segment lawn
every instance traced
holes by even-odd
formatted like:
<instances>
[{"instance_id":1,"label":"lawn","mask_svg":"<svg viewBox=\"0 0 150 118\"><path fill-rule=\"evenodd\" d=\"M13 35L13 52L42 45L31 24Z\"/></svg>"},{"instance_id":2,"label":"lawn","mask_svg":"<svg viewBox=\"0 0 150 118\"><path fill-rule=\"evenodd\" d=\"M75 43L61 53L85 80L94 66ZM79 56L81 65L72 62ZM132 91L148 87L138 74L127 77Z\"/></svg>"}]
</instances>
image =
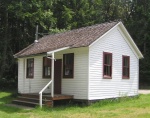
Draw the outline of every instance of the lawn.
<instances>
[{"instance_id":1,"label":"lawn","mask_svg":"<svg viewBox=\"0 0 150 118\"><path fill-rule=\"evenodd\" d=\"M12 92L4 92L0 91L0 118L150 118L150 94L146 95L140 95L139 97L133 98L127 98L125 97L121 99L113 100L106 100L102 102L98 102L90 106L86 106L72 105L72 104L65 106L61 106L53 108L45 108L41 109L38 107L34 109L30 110L21 109L12 107L5 106L5 104L9 103L12 99L13 97Z\"/></svg>"}]
</instances>

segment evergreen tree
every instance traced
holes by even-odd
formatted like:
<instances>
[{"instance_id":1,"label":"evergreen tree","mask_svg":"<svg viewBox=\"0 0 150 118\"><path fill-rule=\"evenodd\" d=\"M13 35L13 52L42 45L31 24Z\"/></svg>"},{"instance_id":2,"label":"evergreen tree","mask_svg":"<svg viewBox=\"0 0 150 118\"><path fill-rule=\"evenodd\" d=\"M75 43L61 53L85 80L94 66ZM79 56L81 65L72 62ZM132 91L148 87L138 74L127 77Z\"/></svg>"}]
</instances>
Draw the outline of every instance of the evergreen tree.
<instances>
[{"instance_id":1,"label":"evergreen tree","mask_svg":"<svg viewBox=\"0 0 150 118\"><path fill-rule=\"evenodd\" d=\"M144 55L144 59L140 61L140 79L143 82L150 82L150 13L150 0L29 0L1 0L0 3L0 83L2 87L4 82L7 85L13 85L7 82L16 82L13 80L17 80L17 63L13 56L16 53L30 44L34 42L35 38L35 27L37 23L39 26L39 32L47 33L51 33L60 32L85 26L91 25L108 21L112 21L120 19L123 21L129 32L140 49Z\"/></svg>"}]
</instances>

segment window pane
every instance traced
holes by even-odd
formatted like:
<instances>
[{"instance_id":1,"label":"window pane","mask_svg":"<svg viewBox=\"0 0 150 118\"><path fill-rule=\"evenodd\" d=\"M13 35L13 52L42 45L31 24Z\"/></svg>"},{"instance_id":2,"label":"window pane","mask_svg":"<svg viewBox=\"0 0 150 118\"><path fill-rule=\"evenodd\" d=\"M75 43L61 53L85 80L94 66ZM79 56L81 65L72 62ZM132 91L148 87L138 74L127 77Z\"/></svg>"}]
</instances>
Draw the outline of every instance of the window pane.
<instances>
[{"instance_id":1,"label":"window pane","mask_svg":"<svg viewBox=\"0 0 150 118\"><path fill-rule=\"evenodd\" d=\"M51 71L49 66L48 69L47 75L50 76L50 71Z\"/></svg>"},{"instance_id":2,"label":"window pane","mask_svg":"<svg viewBox=\"0 0 150 118\"><path fill-rule=\"evenodd\" d=\"M129 75L129 69L125 67L124 66L123 76L128 77Z\"/></svg>"},{"instance_id":3,"label":"window pane","mask_svg":"<svg viewBox=\"0 0 150 118\"><path fill-rule=\"evenodd\" d=\"M31 59L30 63L30 67L33 67L33 61Z\"/></svg>"},{"instance_id":4,"label":"window pane","mask_svg":"<svg viewBox=\"0 0 150 118\"><path fill-rule=\"evenodd\" d=\"M112 54L110 53L105 53L104 51L104 62L102 63L104 63L103 67L104 65L104 70L103 75L106 76L107 76L111 77L112 71L111 73L112 69Z\"/></svg>"},{"instance_id":5,"label":"window pane","mask_svg":"<svg viewBox=\"0 0 150 118\"><path fill-rule=\"evenodd\" d=\"M107 75L107 66L104 66L104 75Z\"/></svg>"},{"instance_id":6,"label":"window pane","mask_svg":"<svg viewBox=\"0 0 150 118\"><path fill-rule=\"evenodd\" d=\"M110 66L111 62L111 55L106 55L108 56L107 59L107 64L109 64Z\"/></svg>"},{"instance_id":7,"label":"window pane","mask_svg":"<svg viewBox=\"0 0 150 118\"><path fill-rule=\"evenodd\" d=\"M105 54L104 59L104 64L107 64L107 56Z\"/></svg>"},{"instance_id":8,"label":"window pane","mask_svg":"<svg viewBox=\"0 0 150 118\"><path fill-rule=\"evenodd\" d=\"M128 67L129 65L129 61L127 57L124 57L124 61L123 65Z\"/></svg>"},{"instance_id":9,"label":"window pane","mask_svg":"<svg viewBox=\"0 0 150 118\"><path fill-rule=\"evenodd\" d=\"M34 70L34 59L33 58L31 59L27 59L27 77L31 78L32 76L33 78L34 72L33 74Z\"/></svg>"},{"instance_id":10,"label":"window pane","mask_svg":"<svg viewBox=\"0 0 150 118\"><path fill-rule=\"evenodd\" d=\"M64 77L68 77L72 78L73 76L73 68L74 58L74 54L72 53L68 54L64 54L63 56L63 60L64 64L63 63L64 68L63 73Z\"/></svg>"},{"instance_id":11,"label":"window pane","mask_svg":"<svg viewBox=\"0 0 150 118\"><path fill-rule=\"evenodd\" d=\"M33 72L31 67L30 69L29 67L29 76L33 76L32 72Z\"/></svg>"},{"instance_id":12,"label":"window pane","mask_svg":"<svg viewBox=\"0 0 150 118\"><path fill-rule=\"evenodd\" d=\"M65 75L70 75L70 70L66 68L65 69Z\"/></svg>"},{"instance_id":13,"label":"window pane","mask_svg":"<svg viewBox=\"0 0 150 118\"><path fill-rule=\"evenodd\" d=\"M43 57L43 77L50 77L51 73L51 59L47 58L48 57Z\"/></svg>"},{"instance_id":14,"label":"window pane","mask_svg":"<svg viewBox=\"0 0 150 118\"><path fill-rule=\"evenodd\" d=\"M44 57L44 66L48 65L47 64L47 59L48 58Z\"/></svg>"},{"instance_id":15,"label":"window pane","mask_svg":"<svg viewBox=\"0 0 150 118\"><path fill-rule=\"evenodd\" d=\"M111 76L111 66L108 66L108 75Z\"/></svg>"},{"instance_id":16,"label":"window pane","mask_svg":"<svg viewBox=\"0 0 150 118\"><path fill-rule=\"evenodd\" d=\"M130 66L129 63L129 56L123 56L123 70L122 74L123 72L123 77L128 78L129 76L129 69L130 71L129 66Z\"/></svg>"},{"instance_id":17,"label":"window pane","mask_svg":"<svg viewBox=\"0 0 150 118\"><path fill-rule=\"evenodd\" d=\"M48 75L47 74L47 67L43 67L45 68L45 75L44 76Z\"/></svg>"},{"instance_id":18,"label":"window pane","mask_svg":"<svg viewBox=\"0 0 150 118\"><path fill-rule=\"evenodd\" d=\"M111 66L106 66L105 64L104 69L104 75L111 76Z\"/></svg>"},{"instance_id":19,"label":"window pane","mask_svg":"<svg viewBox=\"0 0 150 118\"><path fill-rule=\"evenodd\" d=\"M104 64L109 64L110 66L111 62L111 55L109 54L105 54L104 60Z\"/></svg>"},{"instance_id":20,"label":"window pane","mask_svg":"<svg viewBox=\"0 0 150 118\"><path fill-rule=\"evenodd\" d=\"M28 60L28 62L27 66L30 67L30 60Z\"/></svg>"}]
</instances>

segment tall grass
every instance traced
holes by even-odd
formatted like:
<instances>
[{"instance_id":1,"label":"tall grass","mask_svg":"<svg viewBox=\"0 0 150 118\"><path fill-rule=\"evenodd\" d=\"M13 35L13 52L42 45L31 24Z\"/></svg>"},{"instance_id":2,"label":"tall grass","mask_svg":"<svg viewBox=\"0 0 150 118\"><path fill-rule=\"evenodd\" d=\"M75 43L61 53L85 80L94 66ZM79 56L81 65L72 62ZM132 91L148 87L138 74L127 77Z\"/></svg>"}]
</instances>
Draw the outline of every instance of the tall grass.
<instances>
[{"instance_id":1,"label":"tall grass","mask_svg":"<svg viewBox=\"0 0 150 118\"><path fill-rule=\"evenodd\" d=\"M140 118L149 118L150 116L150 95L141 95L134 97L129 97L123 96L125 97L111 99L103 100L97 102L89 106L82 104L76 104L71 102L68 104L63 105L52 108L44 107L42 109L39 107L34 108L36 109L28 110L5 106L5 104L11 102L11 101L15 96L14 92L2 92L1 90L0 95L0 118L2 117L3 118L109 118L133 118L131 117Z\"/></svg>"}]
</instances>

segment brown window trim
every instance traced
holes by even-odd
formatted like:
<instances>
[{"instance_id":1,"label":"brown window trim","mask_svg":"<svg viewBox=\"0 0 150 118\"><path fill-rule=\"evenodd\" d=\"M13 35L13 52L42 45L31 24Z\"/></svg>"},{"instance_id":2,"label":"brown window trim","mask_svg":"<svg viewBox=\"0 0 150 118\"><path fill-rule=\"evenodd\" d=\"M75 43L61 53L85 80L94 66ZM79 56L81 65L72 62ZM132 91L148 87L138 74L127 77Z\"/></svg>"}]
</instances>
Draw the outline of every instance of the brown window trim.
<instances>
[{"instance_id":1,"label":"brown window trim","mask_svg":"<svg viewBox=\"0 0 150 118\"><path fill-rule=\"evenodd\" d=\"M103 79L112 79L112 53L107 52L103 52ZM104 66L107 64L104 64L105 60L104 61L105 57L106 53L107 54L111 55L111 65L110 63L111 69L111 76L107 75L104 75Z\"/></svg>"},{"instance_id":2,"label":"brown window trim","mask_svg":"<svg viewBox=\"0 0 150 118\"><path fill-rule=\"evenodd\" d=\"M73 78L74 76L74 53L66 53L68 54L63 54L63 78L67 78L65 79L69 78ZM71 65L70 65L72 68L72 74L70 75L65 75L65 55L71 55L72 57L72 61L73 61Z\"/></svg>"},{"instance_id":3,"label":"brown window trim","mask_svg":"<svg viewBox=\"0 0 150 118\"><path fill-rule=\"evenodd\" d=\"M34 78L34 58L29 58L28 60L27 58L27 62L26 66L27 64L26 69L26 78L29 79L27 78L32 79ZM33 65L32 69L33 67L32 71L32 75L31 77L28 73L28 64L29 60L33 60Z\"/></svg>"},{"instance_id":4,"label":"brown window trim","mask_svg":"<svg viewBox=\"0 0 150 118\"><path fill-rule=\"evenodd\" d=\"M43 57L43 79L50 79L51 77L51 59L49 59L47 57ZM45 71L44 66L45 68L44 63L44 58L47 58L49 60L50 60L50 73L49 77L48 75L44 75ZM45 66L48 67L49 67L49 66Z\"/></svg>"},{"instance_id":5,"label":"brown window trim","mask_svg":"<svg viewBox=\"0 0 150 118\"><path fill-rule=\"evenodd\" d=\"M129 79L130 77L130 56L127 56L123 55L122 58L122 79ZM124 59L127 58L129 63L127 64L129 65L128 69L128 73L129 75L128 76L124 76L123 74L124 70L124 64L123 66L124 62Z\"/></svg>"}]
</instances>

